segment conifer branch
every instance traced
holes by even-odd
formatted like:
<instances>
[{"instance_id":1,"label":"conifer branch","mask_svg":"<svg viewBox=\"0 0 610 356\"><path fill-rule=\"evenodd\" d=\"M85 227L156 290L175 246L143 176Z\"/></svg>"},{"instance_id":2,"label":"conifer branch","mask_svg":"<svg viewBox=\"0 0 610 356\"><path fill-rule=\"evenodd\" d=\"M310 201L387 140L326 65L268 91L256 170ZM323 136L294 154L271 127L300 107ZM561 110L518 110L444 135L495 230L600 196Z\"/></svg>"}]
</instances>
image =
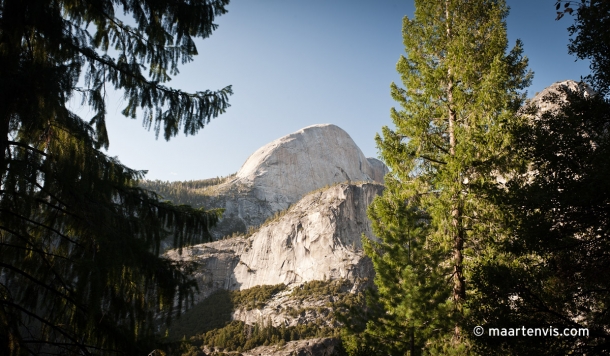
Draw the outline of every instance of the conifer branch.
<instances>
[{"instance_id":1,"label":"conifer branch","mask_svg":"<svg viewBox=\"0 0 610 356\"><path fill-rule=\"evenodd\" d=\"M0 209L0 211L3 211L7 213L30 223L34 225L39 226L50 231L54 232L58 236L72 243L77 246L82 247L79 243L72 239L53 228L44 224L13 212L10 210L4 209ZM16 233L15 232L5 227L0 225L0 229L2 229L13 234Z\"/></svg>"},{"instance_id":2,"label":"conifer branch","mask_svg":"<svg viewBox=\"0 0 610 356\"><path fill-rule=\"evenodd\" d=\"M79 303L78 303L68 295L50 286L45 282L40 280L20 269L10 264L6 263L0 261L0 266L1 266L18 274L23 276L45 289L57 295L63 299L73 304L73 306L79 309L83 312L87 312L87 309ZM71 291L68 289L69 293Z\"/></svg>"},{"instance_id":3,"label":"conifer branch","mask_svg":"<svg viewBox=\"0 0 610 356\"><path fill-rule=\"evenodd\" d=\"M51 257L62 259L66 261L72 261L66 256L65 256L48 252L41 249L31 248L29 248L22 246L12 244L8 244L0 241L0 245L5 246L9 248L20 249L27 251L50 256ZM31 245L31 244L28 239L23 239L26 244ZM2 228L0 229L4 230L6 229Z\"/></svg>"},{"instance_id":4,"label":"conifer branch","mask_svg":"<svg viewBox=\"0 0 610 356\"><path fill-rule=\"evenodd\" d=\"M228 0L215 0L203 2L130 0L122 1L125 13L134 17L138 27L131 27L113 16L112 2L101 1L48 4L42 1L5 0L0 14L2 77L6 84L15 84L16 90L5 90L0 98L0 246L2 257L0 275L15 277L18 282L10 285L10 299L4 291L0 303L4 311L0 327L16 341L10 345L0 342L0 353L37 353L29 346L39 344L50 353L92 353L96 350L139 354L141 345L133 335L142 335L141 341L153 335L153 315L161 299L173 311L175 297L178 306L191 296L196 285L181 269L187 265L169 263L159 256L159 241L173 229L181 244L195 239L217 220L217 213L162 204L155 195L133 188L145 173L129 169L98 150L108 143L105 130L106 84L122 90L129 103L123 114L133 117L140 108L150 114L157 133L163 128L166 139L175 136L182 127L185 134L194 134L229 107L230 86L218 91L184 92L160 84L177 72L178 64L188 62L196 52L194 37L208 37L215 28L214 16L225 13ZM96 113L89 123L68 110L65 105L74 92L82 93L82 104L90 107ZM114 60L105 52L111 47L118 49L120 58ZM119 335L113 331L120 324L128 333ZM103 267L104 273L93 273L92 264ZM109 254L107 249L118 245L124 248ZM77 87L79 78L84 74L85 87ZM87 31L86 24L97 27L93 35ZM143 64L150 64L148 76L142 72ZM95 315L96 321L83 320L88 315ZM159 22L146 13L159 14ZM89 297L86 311L82 309L84 300Z\"/></svg>"},{"instance_id":5,"label":"conifer branch","mask_svg":"<svg viewBox=\"0 0 610 356\"><path fill-rule=\"evenodd\" d=\"M418 156L429 161L440 164L444 165L448 164L446 162L434 159L424 155L420 155Z\"/></svg>"},{"instance_id":6,"label":"conifer branch","mask_svg":"<svg viewBox=\"0 0 610 356\"><path fill-rule=\"evenodd\" d=\"M73 336L66 330L62 328L53 322L42 317L35 313L34 313L18 304L4 299L0 299L0 304L9 306L29 316L34 318L39 321L45 325L58 332L63 336L69 340L72 341L71 345L79 348L81 352L85 355L92 355L89 349L103 350L108 351L119 351L117 350L107 350L90 345L86 345L77 339ZM40 343L51 344L54 342L42 342ZM66 345L68 343L61 343L62 345Z\"/></svg>"},{"instance_id":7,"label":"conifer branch","mask_svg":"<svg viewBox=\"0 0 610 356\"><path fill-rule=\"evenodd\" d=\"M426 142L429 142L435 147L440 150L444 153L448 155L449 153L450 152L446 149L437 144L434 140L430 140Z\"/></svg>"},{"instance_id":8,"label":"conifer branch","mask_svg":"<svg viewBox=\"0 0 610 356\"><path fill-rule=\"evenodd\" d=\"M10 141L7 141L9 145L18 146L37 153L46 157L48 157L50 156L46 153L28 145L18 142L12 141L8 140Z\"/></svg>"}]
</instances>

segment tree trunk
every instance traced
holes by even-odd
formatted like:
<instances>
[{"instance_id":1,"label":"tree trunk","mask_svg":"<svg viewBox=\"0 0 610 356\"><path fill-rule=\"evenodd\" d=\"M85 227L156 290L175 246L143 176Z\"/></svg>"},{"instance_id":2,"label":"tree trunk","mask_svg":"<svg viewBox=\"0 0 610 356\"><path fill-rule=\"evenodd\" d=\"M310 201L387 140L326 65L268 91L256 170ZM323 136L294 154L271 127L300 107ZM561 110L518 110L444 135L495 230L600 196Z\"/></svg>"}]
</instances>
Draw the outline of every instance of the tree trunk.
<instances>
[{"instance_id":1,"label":"tree trunk","mask_svg":"<svg viewBox=\"0 0 610 356\"><path fill-rule=\"evenodd\" d=\"M453 270L452 274L453 280L453 290L452 295L456 311L460 311L465 298L465 282L463 274L463 257L462 253L464 245L464 239L463 230L461 227L461 211L459 207L459 190L452 195L451 218L451 238L453 242ZM449 153L451 156L455 156L457 142L455 137L456 115L453 99L453 89L454 85L453 76L451 65L449 65L447 76L448 80L447 87L448 117ZM447 40L450 41L452 36L450 23L449 0L445 0L445 7ZM460 338L460 326L455 324L454 339L457 340ZM460 180L459 175L456 179Z\"/></svg>"}]
</instances>

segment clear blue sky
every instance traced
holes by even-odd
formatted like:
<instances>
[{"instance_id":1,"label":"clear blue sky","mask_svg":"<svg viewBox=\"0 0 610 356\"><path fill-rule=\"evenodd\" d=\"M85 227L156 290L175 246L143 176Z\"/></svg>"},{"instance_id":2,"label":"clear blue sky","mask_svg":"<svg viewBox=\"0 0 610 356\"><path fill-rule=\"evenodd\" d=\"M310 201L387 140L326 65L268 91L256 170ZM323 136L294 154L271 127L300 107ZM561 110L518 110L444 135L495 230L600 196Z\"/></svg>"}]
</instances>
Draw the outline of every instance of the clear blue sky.
<instances>
[{"instance_id":1,"label":"clear blue sky","mask_svg":"<svg viewBox=\"0 0 610 356\"><path fill-rule=\"evenodd\" d=\"M373 136L385 125L392 125L389 115L390 108L396 105L388 94L391 81L401 83L394 67L400 55L404 53L401 35L402 16L413 16L413 1L297 0L231 0L227 14L217 18L219 28L209 39L197 41L199 53L191 63L181 67L181 73L168 84L187 91L215 90L232 83L235 94L230 97L231 106L226 113L213 120L196 136L178 136L167 142L142 128L141 119L131 120L119 114L124 104L118 94L110 97L107 122L110 141L109 155L116 156L127 166L148 171L147 179L176 180L194 180L226 175L236 172L251 153L268 142L312 124L333 123L347 131L367 157L378 157ZM566 28L573 22L570 16L555 22L554 0L507 0L511 10L508 20L508 31L511 48L517 38L521 38L535 76L533 84L528 90L530 96L556 81L577 78L588 73L588 65L567 54L568 34ZM86 119L89 114L85 108L77 112Z\"/></svg>"}]
</instances>

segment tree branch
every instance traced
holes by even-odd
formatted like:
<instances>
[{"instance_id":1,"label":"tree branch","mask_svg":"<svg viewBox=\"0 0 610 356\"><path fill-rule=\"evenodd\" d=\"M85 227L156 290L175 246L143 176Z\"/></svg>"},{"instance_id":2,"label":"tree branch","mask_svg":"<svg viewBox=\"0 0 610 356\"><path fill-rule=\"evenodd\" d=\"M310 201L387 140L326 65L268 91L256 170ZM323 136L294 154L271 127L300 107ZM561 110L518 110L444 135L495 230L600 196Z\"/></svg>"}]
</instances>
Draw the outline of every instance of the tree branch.
<instances>
[{"instance_id":1,"label":"tree branch","mask_svg":"<svg viewBox=\"0 0 610 356\"><path fill-rule=\"evenodd\" d=\"M441 161L428 157L429 156L420 155L419 157L427 160L433 162L440 164L445 165L448 163Z\"/></svg>"},{"instance_id":2,"label":"tree branch","mask_svg":"<svg viewBox=\"0 0 610 356\"><path fill-rule=\"evenodd\" d=\"M19 142L11 141L7 141L9 144L10 145L22 147L34 152L35 152L46 157L49 157L50 155L44 152L25 144Z\"/></svg>"}]
</instances>

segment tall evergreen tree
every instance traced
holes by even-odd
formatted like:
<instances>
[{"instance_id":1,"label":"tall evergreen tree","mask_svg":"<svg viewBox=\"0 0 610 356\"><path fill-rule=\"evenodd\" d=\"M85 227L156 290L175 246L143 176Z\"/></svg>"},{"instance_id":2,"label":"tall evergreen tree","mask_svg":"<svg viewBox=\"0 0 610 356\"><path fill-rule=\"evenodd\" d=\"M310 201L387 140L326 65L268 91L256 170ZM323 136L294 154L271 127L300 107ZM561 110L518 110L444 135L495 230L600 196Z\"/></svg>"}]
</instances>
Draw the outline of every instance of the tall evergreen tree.
<instances>
[{"instance_id":1,"label":"tall evergreen tree","mask_svg":"<svg viewBox=\"0 0 610 356\"><path fill-rule=\"evenodd\" d=\"M416 9L414 19L404 18L403 33L406 56L402 56L397 65L404 87L391 85L392 97L401 104L402 110L392 109L391 115L395 128L383 127L383 137L376 137L382 158L391 169L383 196L376 199L369 211L374 231L381 240L365 244L367 254L372 258L375 268L379 299L386 311L384 327L370 327L367 332L383 344L398 347L392 354L463 353L467 350L466 332L462 330L471 268L469 261L486 250L488 241L501 233L492 222L500 213L477 188L488 182L495 182L499 173L498 157L505 149L509 141L504 129L514 118L524 99L523 89L529 84L530 78L519 41L508 54L505 21L508 11L504 1L488 0L462 0L424 1L415 1Z\"/></svg>"},{"instance_id":2,"label":"tall evergreen tree","mask_svg":"<svg viewBox=\"0 0 610 356\"><path fill-rule=\"evenodd\" d=\"M219 214L158 201L158 196L136 187L144 172L129 169L99 150L109 145L105 124L107 85L123 92L127 104L122 113L133 118L141 108L145 126L168 139L179 133L193 134L227 108L231 87L215 91L187 93L162 85L178 72L178 64L190 61L197 52L192 38L209 36L215 28L214 17L225 13L228 0L192 1L90 0L0 0L0 192L0 355L40 354L102 354L111 353L142 354L150 349L158 311L168 318L193 290L193 283L187 277L188 266L177 264L159 257L160 240L172 234L177 247L205 239L208 227L217 220ZM86 120L69 111L67 104L71 97L78 94L94 113ZM133 25L128 25L116 12L133 17Z\"/></svg>"}]
</instances>

